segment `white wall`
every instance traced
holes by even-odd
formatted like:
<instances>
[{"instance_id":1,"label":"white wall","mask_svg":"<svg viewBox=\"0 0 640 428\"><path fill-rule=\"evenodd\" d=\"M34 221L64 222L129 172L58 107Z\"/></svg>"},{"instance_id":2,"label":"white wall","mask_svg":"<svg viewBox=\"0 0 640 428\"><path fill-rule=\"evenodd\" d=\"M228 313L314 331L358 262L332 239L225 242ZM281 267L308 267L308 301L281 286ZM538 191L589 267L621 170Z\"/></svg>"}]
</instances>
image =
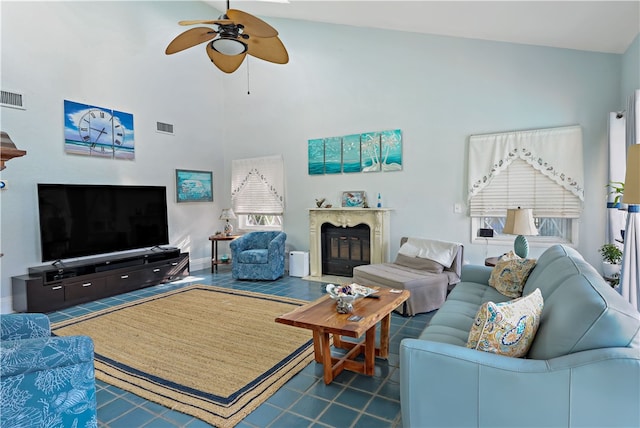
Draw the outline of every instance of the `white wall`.
<instances>
[{"instance_id":1,"label":"white wall","mask_svg":"<svg viewBox=\"0 0 640 428\"><path fill-rule=\"evenodd\" d=\"M1 312L11 311L11 276L26 274L28 267L41 264L38 225L36 182L163 185L167 187L171 244L190 252L197 265L210 257L210 243L207 239L221 222L217 218L222 207L219 201L227 191L222 179L226 159L220 148L223 144L223 121L219 120L223 107L223 76L211 65L202 47L170 56L163 54L167 44L185 28L178 25L177 20L198 17L216 17L220 13L203 4L194 2L1 2L2 64L1 89L24 93L26 111L0 107L2 130L8 132L17 147L27 151L26 156L9 161L1 175L10 187L0 193L1 212ZM135 160L130 162L69 155L64 152L64 99L115 109L134 114ZM175 203L175 172L176 168L214 171L214 203ZM175 124L176 136L167 136L156 132L156 121Z\"/></svg>"},{"instance_id":2,"label":"white wall","mask_svg":"<svg viewBox=\"0 0 640 428\"><path fill-rule=\"evenodd\" d=\"M171 243L191 252L192 268L204 268L211 251L207 236L223 225L217 218L230 199L230 163L232 159L283 153L285 160L287 187L286 231L291 249L308 249L308 210L321 195L336 204L342 190L366 190L371 198L380 191L385 206L394 208L391 225L394 252L402 235L422 236L464 242L467 262L481 263L484 257L507 249L470 245L470 222L466 214L453 214L453 203L466 203L466 153L469 134L580 124L584 132L586 196L579 249L593 264L598 261L597 249L604 240L606 165L605 141L607 112L620 109L622 56L360 28L267 18L278 29L292 61L286 65L276 65L252 58L232 75L223 74L210 64L202 45L171 56L163 55L167 43L186 28L177 26L178 19L216 18L219 13L198 2L1 2L1 89L25 93L27 111L0 108L1 127L27 155L9 162L0 176L9 182L9 189L0 193L1 238L0 313L10 311L11 276L25 274L29 266L40 264L35 185L39 182L138 184L166 185L171 202L175 200L174 168L210 170L214 173L214 203L169 204ZM307 175L307 139L397 128L404 132L404 170L399 172L318 176ZM63 99L110 107L135 114L136 159L133 163L66 155L63 149ZM155 121L174 123L177 136L171 137L155 133ZM543 249L533 248L534 257Z\"/></svg>"},{"instance_id":3,"label":"white wall","mask_svg":"<svg viewBox=\"0 0 640 428\"><path fill-rule=\"evenodd\" d=\"M597 249L603 241L606 157L605 144L608 111L619 109L621 56L548 48L283 20L271 20L290 52L291 62L284 67L255 60L250 62L251 95L246 95L246 70L243 65L240 71L226 80L227 141L235 143L226 147L227 159L284 152L287 178L287 196L286 229L289 243L296 249L308 249L308 209L317 197L328 197L335 205L342 190L366 190L371 198L380 191L385 205L394 209L391 222L392 253L397 250L400 237L406 235L430 237L465 243L467 260L476 263L509 249L470 245L470 221L466 214L467 175L466 171L467 141L471 134L580 124L584 130L585 208L580 228L579 250L592 262L598 262ZM404 168L402 172L311 176L307 174L307 139L396 128L403 130ZM465 214L453 214L454 203L464 203ZM543 249L533 247L532 254L538 255Z\"/></svg>"},{"instance_id":4,"label":"white wall","mask_svg":"<svg viewBox=\"0 0 640 428\"><path fill-rule=\"evenodd\" d=\"M635 90L640 89L640 34L638 34L623 56L622 63L621 86L621 108L618 110L622 110L626 108L627 99Z\"/></svg>"}]
</instances>

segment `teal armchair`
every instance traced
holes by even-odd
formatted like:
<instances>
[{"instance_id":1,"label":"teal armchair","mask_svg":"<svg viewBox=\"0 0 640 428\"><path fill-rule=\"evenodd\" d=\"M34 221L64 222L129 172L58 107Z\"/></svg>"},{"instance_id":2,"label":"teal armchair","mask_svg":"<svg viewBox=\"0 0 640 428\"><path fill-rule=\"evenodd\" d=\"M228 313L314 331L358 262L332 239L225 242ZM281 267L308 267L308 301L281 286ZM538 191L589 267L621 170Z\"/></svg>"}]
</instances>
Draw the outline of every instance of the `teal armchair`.
<instances>
[{"instance_id":1,"label":"teal armchair","mask_svg":"<svg viewBox=\"0 0 640 428\"><path fill-rule=\"evenodd\" d=\"M254 231L241 236L230 243L230 248L232 255L232 277L235 279L258 280L274 280L284 275L284 264L286 233L277 231Z\"/></svg>"},{"instance_id":2,"label":"teal armchair","mask_svg":"<svg viewBox=\"0 0 640 428\"><path fill-rule=\"evenodd\" d=\"M92 340L86 336L52 337L48 316L41 314L10 314L0 316L0 427L69 427L86 428L97 427L96 398L94 367L94 349Z\"/></svg>"}]
</instances>

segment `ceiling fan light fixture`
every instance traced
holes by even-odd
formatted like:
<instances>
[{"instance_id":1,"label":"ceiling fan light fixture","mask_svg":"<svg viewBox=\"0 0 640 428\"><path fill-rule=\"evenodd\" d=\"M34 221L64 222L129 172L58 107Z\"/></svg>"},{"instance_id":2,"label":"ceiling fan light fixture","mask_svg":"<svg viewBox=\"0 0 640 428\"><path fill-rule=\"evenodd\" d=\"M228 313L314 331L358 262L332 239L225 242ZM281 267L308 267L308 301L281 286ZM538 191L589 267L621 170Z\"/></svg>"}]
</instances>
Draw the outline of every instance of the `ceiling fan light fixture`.
<instances>
[{"instance_id":1,"label":"ceiling fan light fixture","mask_svg":"<svg viewBox=\"0 0 640 428\"><path fill-rule=\"evenodd\" d=\"M221 36L211 42L211 47L216 51L224 55L234 56L235 55L239 55L247 51L247 45L236 38L233 38Z\"/></svg>"}]
</instances>

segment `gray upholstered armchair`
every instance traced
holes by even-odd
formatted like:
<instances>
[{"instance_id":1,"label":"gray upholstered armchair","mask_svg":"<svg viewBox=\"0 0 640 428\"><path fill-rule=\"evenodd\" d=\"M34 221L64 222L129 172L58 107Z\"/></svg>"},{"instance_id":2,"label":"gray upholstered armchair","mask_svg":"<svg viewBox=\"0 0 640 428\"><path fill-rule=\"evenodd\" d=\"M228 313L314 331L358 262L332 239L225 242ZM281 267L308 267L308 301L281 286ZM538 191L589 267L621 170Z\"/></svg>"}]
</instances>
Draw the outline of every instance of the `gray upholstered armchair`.
<instances>
[{"instance_id":1,"label":"gray upholstered armchair","mask_svg":"<svg viewBox=\"0 0 640 428\"><path fill-rule=\"evenodd\" d=\"M86 336L51 337L49 320L47 316L42 314L7 314L0 318L1 331L0 344L0 426L5 427L97 427L96 396L94 370L94 349L92 339Z\"/></svg>"},{"instance_id":2,"label":"gray upholstered armchair","mask_svg":"<svg viewBox=\"0 0 640 428\"><path fill-rule=\"evenodd\" d=\"M237 279L270 280L274 280L284 275L284 264L286 233L277 231L256 231L241 236L230 243L230 247L232 255L232 278Z\"/></svg>"}]
</instances>

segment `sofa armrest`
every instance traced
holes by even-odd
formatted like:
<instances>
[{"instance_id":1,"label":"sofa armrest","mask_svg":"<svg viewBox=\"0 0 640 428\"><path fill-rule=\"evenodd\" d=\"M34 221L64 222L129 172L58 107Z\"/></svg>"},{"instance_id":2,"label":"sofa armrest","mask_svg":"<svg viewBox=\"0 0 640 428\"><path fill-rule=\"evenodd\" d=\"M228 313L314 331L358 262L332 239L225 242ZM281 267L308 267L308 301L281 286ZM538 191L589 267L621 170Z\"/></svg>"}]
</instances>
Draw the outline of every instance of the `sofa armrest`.
<instances>
[{"instance_id":1,"label":"sofa armrest","mask_svg":"<svg viewBox=\"0 0 640 428\"><path fill-rule=\"evenodd\" d=\"M90 363L93 367L94 347L93 342L89 336L66 336L60 337L37 338L18 340L6 340L0 342L0 373L2 378L34 372L43 371L85 363Z\"/></svg>"},{"instance_id":2,"label":"sofa armrest","mask_svg":"<svg viewBox=\"0 0 640 428\"><path fill-rule=\"evenodd\" d=\"M466 282L471 282L483 284L488 285L489 279L493 268L492 267L477 265L463 265L461 272L461 281Z\"/></svg>"},{"instance_id":3,"label":"sofa armrest","mask_svg":"<svg viewBox=\"0 0 640 428\"><path fill-rule=\"evenodd\" d=\"M46 315L37 313L27 313L23 314L9 314L0 316L0 340L15 340L50 336L50 323L49 319Z\"/></svg>"},{"instance_id":4,"label":"sofa armrest","mask_svg":"<svg viewBox=\"0 0 640 428\"><path fill-rule=\"evenodd\" d=\"M640 399L638 380L640 376L640 354L636 348L609 348L586 351L549 360L533 360L505 357L450 344L414 339L403 339L400 346L400 392L403 424L407 427L484 426L640 426L640 414L637 405Z\"/></svg>"}]
</instances>

